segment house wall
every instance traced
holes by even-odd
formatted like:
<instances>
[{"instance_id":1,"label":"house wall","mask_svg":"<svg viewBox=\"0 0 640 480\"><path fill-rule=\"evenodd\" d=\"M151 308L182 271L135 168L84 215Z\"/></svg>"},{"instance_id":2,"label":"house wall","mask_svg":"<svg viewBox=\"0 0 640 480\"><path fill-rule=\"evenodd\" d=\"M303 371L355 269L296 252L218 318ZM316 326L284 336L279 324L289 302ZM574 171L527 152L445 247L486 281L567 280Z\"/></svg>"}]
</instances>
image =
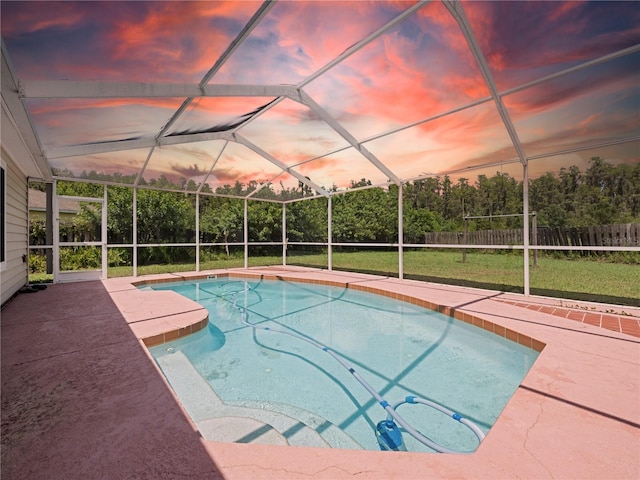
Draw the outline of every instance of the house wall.
<instances>
[{"instance_id":1,"label":"house wall","mask_svg":"<svg viewBox=\"0 0 640 480\"><path fill-rule=\"evenodd\" d=\"M6 238L6 261L1 273L1 300L3 304L18 290L28 282L28 265L22 256L27 254L28 245L27 202L27 177L18 169L16 164L3 147L1 151L2 164L5 169L6 183L6 205L5 216Z\"/></svg>"},{"instance_id":2,"label":"house wall","mask_svg":"<svg viewBox=\"0 0 640 480\"><path fill-rule=\"evenodd\" d=\"M27 254L28 244L27 203L26 195L27 185L27 177L18 169L16 164L2 148L2 162L5 169L6 185L5 225L6 261L1 274L1 299L2 305L28 281L28 265L22 257Z\"/></svg>"}]
</instances>

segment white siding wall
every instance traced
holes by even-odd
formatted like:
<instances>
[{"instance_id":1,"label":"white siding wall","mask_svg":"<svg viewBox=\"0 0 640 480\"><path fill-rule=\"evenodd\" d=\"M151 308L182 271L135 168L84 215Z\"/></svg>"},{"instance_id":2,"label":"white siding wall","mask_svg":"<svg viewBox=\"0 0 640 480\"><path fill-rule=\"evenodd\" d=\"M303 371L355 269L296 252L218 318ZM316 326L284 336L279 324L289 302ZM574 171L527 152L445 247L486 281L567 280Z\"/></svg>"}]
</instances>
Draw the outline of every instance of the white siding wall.
<instances>
[{"instance_id":1,"label":"white siding wall","mask_svg":"<svg viewBox=\"0 0 640 480\"><path fill-rule=\"evenodd\" d=\"M5 302L18 290L28 282L28 265L23 261L22 256L27 254L28 244L27 205L27 178L18 168L7 152L2 148L1 156L6 178L6 208L5 212L6 224L6 264L1 273L1 304Z\"/></svg>"}]
</instances>

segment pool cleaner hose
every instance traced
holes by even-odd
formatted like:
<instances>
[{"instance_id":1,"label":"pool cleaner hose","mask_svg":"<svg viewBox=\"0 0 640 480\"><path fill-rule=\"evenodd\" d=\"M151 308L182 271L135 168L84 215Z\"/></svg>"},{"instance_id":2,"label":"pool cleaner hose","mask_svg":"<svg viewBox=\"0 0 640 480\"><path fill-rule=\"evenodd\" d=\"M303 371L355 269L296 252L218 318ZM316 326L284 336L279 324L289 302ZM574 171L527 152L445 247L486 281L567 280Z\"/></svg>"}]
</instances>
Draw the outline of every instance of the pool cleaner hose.
<instances>
[{"instance_id":1,"label":"pool cleaner hose","mask_svg":"<svg viewBox=\"0 0 640 480\"><path fill-rule=\"evenodd\" d=\"M247 309L237 305L238 299L233 299L233 305L241 314L241 323L255 330L261 330L285 334L306 342L326 352L351 373L354 378L366 389L387 413L387 419L379 422L376 428L376 434L381 450L405 450L401 434L396 424L403 428L408 434L424 445L440 453L462 454L471 452L453 450L439 444L430 439L411 426L396 410L402 404L422 404L438 410L464 425L472 431L480 442L484 439L485 435L479 427L470 420L455 412L435 402L415 396L409 396L393 405L389 404L367 381L363 379L355 369L340 356L326 346L306 337L287 330L277 328L258 326L249 322ZM238 293L250 291L251 287L244 290L235 292L230 292L233 297Z\"/></svg>"}]
</instances>

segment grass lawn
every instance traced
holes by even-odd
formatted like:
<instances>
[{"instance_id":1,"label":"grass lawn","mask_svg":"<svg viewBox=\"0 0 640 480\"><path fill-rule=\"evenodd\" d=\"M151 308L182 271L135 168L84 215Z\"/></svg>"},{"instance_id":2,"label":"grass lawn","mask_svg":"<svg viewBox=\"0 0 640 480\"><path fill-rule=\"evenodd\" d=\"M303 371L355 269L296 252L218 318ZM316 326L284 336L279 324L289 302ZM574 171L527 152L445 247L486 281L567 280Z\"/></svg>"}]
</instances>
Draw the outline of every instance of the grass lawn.
<instances>
[{"instance_id":1,"label":"grass lawn","mask_svg":"<svg viewBox=\"0 0 640 480\"><path fill-rule=\"evenodd\" d=\"M590 259L559 259L541 255L536 266L530 260L530 288L532 294L609 303L640 306L640 265L635 265L603 262ZM507 291L524 292L523 256L521 252L494 254L468 252L464 263L461 251L439 251L428 249L404 252L404 276L434 282ZM398 276L398 252L385 252L360 251L356 252L333 252L334 269L368 272L392 276ZM287 263L314 266L326 266L326 255L311 255L289 258Z\"/></svg>"},{"instance_id":2,"label":"grass lawn","mask_svg":"<svg viewBox=\"0 0 640 480\"><path fill-rule=\"evenodd\" d=\"M541 254L537 267L530 263L530 288L532 294L571 299L640 306L640 265L604 262L592 259L561 259ZM500 254L468 252L464 263L461 251L424 249L404 252L404 277L420 280L504 291L522 292L524 283L522 252L511 251ZM333 269L356 271L398 277L398 252L389 250L384 251L358 250L360 251L333 252ZM288 256L287 264L327 268L329 257L325 254L297 254ZM195 263L139 266L137 275L191 271L195 271ZM201 262L201 270L242 267L245 261L239 256L208 262ZM277 265L282 263L281 256L249 257L249 266ZM128 276L133 274L133 267L109 267L108 277ZM30 274L30 282L51 281L51 275Z\"/></svg>"}]
</instances>

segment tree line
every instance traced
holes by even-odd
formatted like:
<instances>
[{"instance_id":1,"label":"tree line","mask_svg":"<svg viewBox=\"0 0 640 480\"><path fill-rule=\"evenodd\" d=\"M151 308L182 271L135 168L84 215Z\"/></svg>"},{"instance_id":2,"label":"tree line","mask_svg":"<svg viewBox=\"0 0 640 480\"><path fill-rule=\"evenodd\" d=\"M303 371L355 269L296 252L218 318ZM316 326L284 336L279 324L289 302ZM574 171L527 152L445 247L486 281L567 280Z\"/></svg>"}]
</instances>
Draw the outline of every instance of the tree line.
<instances>
[{"instance_id":1,"label":"tree line","mask_svg":"<svg viewBox=\"0 0 640 480\"><path fill-rule=\"evenodd\" d=\"M426 178L403 185L403 234L405 243L422 243L426 232L463 231L465 216L480 217L469 221L468 230L522 228L522 216L504 217L499 215L521 214L523 210L523 183L507 174L496 172L494 176L479 175L473 184L464 177L454 182L447 176ZM614 165L599 157L593 157L584 173L576 165L529 180L530 211L537 212L539 226L566 227L640 222L640 165ZM398 239L398 186L362 188L372 185L368 179L352 180L350 187L355 190L332 197L332 242L359 242L392 243ZM145 189L137 190L137 243L194 243L196 238L196 203L195 196L196 184L185 180L176 185L163 176L144 184L153 187L179 189L185 193ZM222 196L200 195L199 240L203 243L238 243L243 241L244 200ZM291 242L327 242L327 200L324 196L286 204L286 238ZM108 185L108 243L113 244L133 244L133 188ZM250 242L279 242L283 240L281 203L265 201L248 201L248 234ZM271 185L260 187L256 181L246 184L237 182L212 191L205 185L202 193L241 196L255 192L255 197L270 200L287 200L312 196L313 192L301 182L297 187L276 192ZM102 185L83 182L58 181L57 193L61 195L102 197ZM99 223L99 212L85 204L65 231L80 233ZM179 261L178 249L142 249L139 254L139 263ZM79 178L102 181L132 183L134 179L94 172L82 173ZM32 244L43 244L42 225L32 224ZM44 188L44 184L32 184L33 188Z\"/></svg>"}]
</instances>

